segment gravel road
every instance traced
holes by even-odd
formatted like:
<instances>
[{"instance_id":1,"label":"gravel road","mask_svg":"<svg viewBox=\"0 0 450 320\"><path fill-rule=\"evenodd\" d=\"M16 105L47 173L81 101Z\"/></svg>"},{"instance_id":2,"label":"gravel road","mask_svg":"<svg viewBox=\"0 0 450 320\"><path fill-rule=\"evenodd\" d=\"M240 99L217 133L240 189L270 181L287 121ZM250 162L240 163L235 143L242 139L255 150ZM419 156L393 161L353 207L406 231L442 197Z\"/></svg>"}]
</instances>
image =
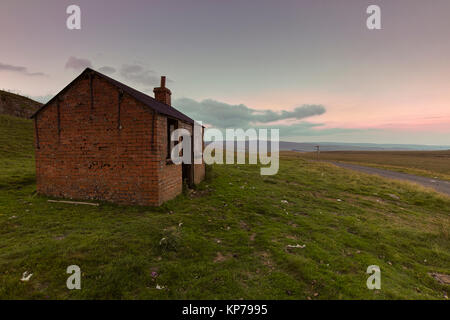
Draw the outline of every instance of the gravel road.
<instances>
[{"instance_id":1,"label":"gravel road","mask_svg":"<svg viewBox=\"0 0 450 320\"><path fill-rule=\"evenodd\" d=\"M450 196L450 182L431 178L419 176L387 170L376 168L346 163L338 162L330 162L339 167L358 171L370 174L373 174L393 179L404 180L414 182L426 187L430 187L441 193L445 194Z\"/></svg>"}]
</instances>

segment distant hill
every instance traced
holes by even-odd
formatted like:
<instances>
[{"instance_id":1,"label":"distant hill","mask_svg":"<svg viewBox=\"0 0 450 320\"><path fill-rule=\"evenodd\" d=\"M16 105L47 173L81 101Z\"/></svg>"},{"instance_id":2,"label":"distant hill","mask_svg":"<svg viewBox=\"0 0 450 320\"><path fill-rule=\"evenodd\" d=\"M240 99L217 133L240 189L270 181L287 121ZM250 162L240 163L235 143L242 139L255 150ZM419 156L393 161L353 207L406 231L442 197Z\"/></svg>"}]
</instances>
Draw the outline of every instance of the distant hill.
<instances>
[{"instance_id":1,"label":"distant hill","mask_svg":"<svg viewBox=\"0 0 450 320\"><path fill-rule=\"evenodd\" d=\"M23 96L9 92L4 91L0 90L0 114L4 114L12 116L24 118L28 118L38 109L43 105L38 102Z\"/></svg>"},{"instance_id":2,"label":"distant hill","mask_svg":"<svg viewBox=\"0 0 450 320\"><path fill-rule=\"evenodd\" d=\"M364 143L353 143L317 142L313 143L303 142L293 142L279 141L279 151L311 152L316 151L316 146L319 145L321 151L412 151L416 150L427 151L446 150L450 150L450 146L415 145L411 144L386 144ZM245 142L245 147L241 148L235 140L234 146L235 144L234 150L243 151L248 149L248 141ZM270 152L270 142L267 147ZM211 142L205 141L206 146ZM224 142L222 142L225 150L226 147Z\"/></svg>"},{"instance_id":3,"label":"distant hill","mask_svg":"<svg viewBox=\"0 0 450 320\"><path fill-rule=\"evenodd\" d=\"M387 144L365 143L339 143L334 142L304 143L300 143L286 142L280 141L280 150L289 150L303 152L307 152L316 151L316 146L318 145L321 151L408 151L419 150L426 151L445 150L449 150L450 146L429 145L407 144Z\"/></svg>"}]
</instances>

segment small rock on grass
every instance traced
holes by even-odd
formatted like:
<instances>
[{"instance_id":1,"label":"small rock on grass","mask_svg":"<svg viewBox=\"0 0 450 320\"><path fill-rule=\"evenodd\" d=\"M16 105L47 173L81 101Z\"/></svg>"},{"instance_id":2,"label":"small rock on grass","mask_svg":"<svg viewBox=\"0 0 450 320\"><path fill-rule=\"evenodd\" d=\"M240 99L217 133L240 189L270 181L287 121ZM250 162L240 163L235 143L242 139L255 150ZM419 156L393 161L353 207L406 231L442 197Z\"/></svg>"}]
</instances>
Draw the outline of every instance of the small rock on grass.
<instances>
[{"instance_id":1,"label":"small rock on grass","mask_svg":"<svg viewBox=\"0 0 450 320\"><path fill-rule=\"evenodd\" d=\"M450 275L435 273L430 273L431 276L436 280L442 284L449 285L450 285Z\"/></svg>"},{"instance_id":2,"label":"small rock on grass","mask_svg":"<svg viewBox=\"0 0 450 320\"><path fill-rule=\"evenodd\" d=\"M393 194L388 194L390 197L396 200L399 200L400 199L397 195Z\"/></svg>"},{"instance_id":3,"label":"small rock on grass","mask_svg":"<svg viewBox=\"0 0 450 320\"><path fill-rule=\"evenodd\" d=\"M23 282L25 282L29 281L33 274L28 272L29 271L25 271L23 274L21 279L19 279Z\"/></svg>"},{"instance_id":4,"label":"small rock on grass","mask_svg":"<svg viewBox=\"0 0 450 320\"><path fill-rule=\"evenodd\" d=\"M302 249L306 247L306 244L302 245L298 244L294 245L287 245L286 248L289 249L299 248Z\"/></svg>"}]
</instances>

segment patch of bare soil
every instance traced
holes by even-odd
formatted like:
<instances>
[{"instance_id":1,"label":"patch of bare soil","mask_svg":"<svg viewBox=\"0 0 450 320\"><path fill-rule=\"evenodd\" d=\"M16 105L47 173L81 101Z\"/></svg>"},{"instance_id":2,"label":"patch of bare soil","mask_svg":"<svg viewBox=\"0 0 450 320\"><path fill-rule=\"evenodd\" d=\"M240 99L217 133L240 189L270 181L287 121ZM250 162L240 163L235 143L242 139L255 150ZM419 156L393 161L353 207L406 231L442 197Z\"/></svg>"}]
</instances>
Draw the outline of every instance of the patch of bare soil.
<instances>
[{"instance_id":1,"label":"patch of bare soil","mask_svg":"<svg viewBox=\"0 0 450 320\"><path fill-rule=\"evenodd\" d=\"M222 262L227 260L231 258L233 256L230 254L224 255L220 252L217 252L217 256L215 257L213 261L216 262Z\"/></svg>"},{"instance_id":2,"label":"patch of bare soil","mask_svg":"<svg viewBox=\"0 0 450 320\"><path fill-rule=\"evenodd\" d=\"M266 252L261 252L260 254L262 261L263 264L271 270L273 270L275 269L274 264L270 257L270 254Z\"/></svg>"},{"instance_id":3,"label":"patch of bare soil","mask_svg":"<svg viewBox=\"0 0 450 320\"><path fill-rule=\"evenodd\" d=\"M191 190L189 194L190 197L193 198L198 198L206 196L211 193L211 191L210 189L207 189L203 190Z\"/></svg>"},{"instance_id":4,"label":"patch of bare soil","mask_svg":"<svg viewBox=\"0 0 450 320\"><path fill-rule=\"evenodd\" d=\"M243 221L239 221L241 222L239 223L241 228L247 231L250 231L251 229L248 225L248 224Z\"/></svg>"}]
</instances>

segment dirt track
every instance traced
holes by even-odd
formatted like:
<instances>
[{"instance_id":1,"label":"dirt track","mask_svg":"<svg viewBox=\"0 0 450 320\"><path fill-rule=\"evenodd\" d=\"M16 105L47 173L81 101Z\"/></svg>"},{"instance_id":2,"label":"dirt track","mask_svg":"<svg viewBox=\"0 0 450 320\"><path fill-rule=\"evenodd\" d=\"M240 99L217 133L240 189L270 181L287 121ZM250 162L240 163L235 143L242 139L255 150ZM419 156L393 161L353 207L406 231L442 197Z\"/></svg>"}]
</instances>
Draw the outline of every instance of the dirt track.
<instances>
[{"instance_id":1,"label":"dirt track","mask_svg":"<svg viewBox=\"0 0 450 320\"><path fill-rule=\"evenodd\" d=\"M370 174L373 174L388 178L400 180L405 180L419 184L426 187L430 187L441 193L445 194L450 196L450 182L445 181L426 177L419 176L387 170L376 168L346 163L338 162L330 162L339 167L358 171Z\"/></svg>"}]
</instances>

